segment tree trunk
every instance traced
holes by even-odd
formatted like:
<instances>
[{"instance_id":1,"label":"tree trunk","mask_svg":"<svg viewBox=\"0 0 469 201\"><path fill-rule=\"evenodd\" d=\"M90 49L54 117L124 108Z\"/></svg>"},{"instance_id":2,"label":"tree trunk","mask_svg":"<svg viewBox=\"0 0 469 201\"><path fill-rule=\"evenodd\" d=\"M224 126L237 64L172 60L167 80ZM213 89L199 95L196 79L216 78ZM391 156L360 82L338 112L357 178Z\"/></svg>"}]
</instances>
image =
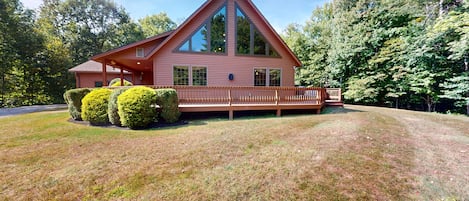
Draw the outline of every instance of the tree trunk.
<instances>
[{"instance_id":1,"label":"tree trunk","mask_svg":"<svg viewBox=\"0 0 469 201\"><path fill-rule=\"evenodd\" d=\"M469 103L467 103L466 108L466 113L469 117Z\"/></svg>"}]
</instances>

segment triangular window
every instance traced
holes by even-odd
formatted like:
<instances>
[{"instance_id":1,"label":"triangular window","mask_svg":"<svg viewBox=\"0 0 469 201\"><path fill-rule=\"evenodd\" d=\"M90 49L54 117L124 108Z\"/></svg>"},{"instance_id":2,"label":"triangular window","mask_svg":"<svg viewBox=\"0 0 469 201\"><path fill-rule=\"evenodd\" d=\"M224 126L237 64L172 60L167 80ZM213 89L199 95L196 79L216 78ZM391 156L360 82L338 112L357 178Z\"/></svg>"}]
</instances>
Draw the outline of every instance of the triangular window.
<instances>
[{"instance_id":1,"label":"triangular window","mask_svg":"<svg viewBox=\"0 0 469 201\"><path fill-rule=\"evenodd\" d=\"M187 52L201 52L222 53L226 53L226 25L227 21L226 6L223 6L213 15L195 32L182 44L178 47L178 51Z\"/></svg>"},{"instance_id":2,"label":"triangular window","mask_svg":"<svg viewBox=\"0 0 469 201\"><path fill-rule=\"evenodd\" d=\"M265 56L278 57L279 55L275 49L268 43L264 36L260 33L255 25L249 20L241 9L238 6L236 9L236 53L244 55L261 55Z\"/></svg>"}]
</instances>

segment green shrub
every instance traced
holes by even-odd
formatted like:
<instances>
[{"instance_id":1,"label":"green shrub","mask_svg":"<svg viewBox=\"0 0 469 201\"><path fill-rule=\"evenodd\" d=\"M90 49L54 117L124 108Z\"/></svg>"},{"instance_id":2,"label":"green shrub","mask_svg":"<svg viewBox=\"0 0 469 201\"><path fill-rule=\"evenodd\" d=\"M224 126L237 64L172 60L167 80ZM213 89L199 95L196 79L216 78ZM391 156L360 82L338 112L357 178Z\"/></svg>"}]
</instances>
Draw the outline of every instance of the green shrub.
<instances>
[{"instance_id":1,"label":"green shrub","mask_svg":"<svg viewBox=\"0 0 469 201\"><path fill-rule=\"evenodd\" d=\"M108 117L110 122L114 125L121 126L120 117L118 113L118 106L117 104L118 96L130 88L128 87L121 87L123 88L114 89L111 94L109 99L108 108Z\"/></svg>"},{"instance_id":2,"label":"green shrub","mask_svg":"<svg viewBox=\"0 0 469 201\"><path fill-rule=\"evenodd\" d=\"M139 87L134 87L127 90L118 96L118 113L120 117L120 120L123 126L126 126L132 129L147 127L151 123L156 121L157 113L155 106L156 106L155 100L156 92L152 89L147 87L141 86L137 86Z\"/></svg>"},{"instance_id":3,"label":"green shrub","mask_svg":"<svg viewBox=\"0 0 469 201\"><path fill-rule=\"evenodd\" d=\"M119 78L115 78L110 82L109 86L114 87L121 86L121 79ZM131 86L134 85L130 82L124 79L124 86Z\"/></svg>"},{"instance_id":4,"label":"green shrub","mask_svg":"<svg viewBox=\"0 0 469 201\"><path fill-rule=\"evenodd\" d=\"M92 89L86 88L79 88L77 89L72 89L65 92L63 96L66 103L67 103L69 112L73 119L76 120L82 120L81 112L82 100L91 90Z\"/></svg>"},{"instance_id":5,"label":"green shrub","mask_svg":"<svg viewBox=\"0 0 469 201\"><path fill-rule=\"evenodd\" d=\"M82 119L88 121L92 124L97 125L107 124L109 121L107 111L109 99L112 91L106 88L102 88L100 89L96 89L87 94L82 100Z\"/></svg>"},{"instance_id":6,"label":"green shrub","mask_svg":"<svg viewBox=\"0 0 469 201\"><path fill-rule=\"evenodd\" d=\"M172 89L157 89L156 92L156 104L160 106L161 110L161 114L160 115L163 120L169 123L172 123L177 122L180 116L179 108L178 97L176 90Z\"/></svg>"}]
</instances>

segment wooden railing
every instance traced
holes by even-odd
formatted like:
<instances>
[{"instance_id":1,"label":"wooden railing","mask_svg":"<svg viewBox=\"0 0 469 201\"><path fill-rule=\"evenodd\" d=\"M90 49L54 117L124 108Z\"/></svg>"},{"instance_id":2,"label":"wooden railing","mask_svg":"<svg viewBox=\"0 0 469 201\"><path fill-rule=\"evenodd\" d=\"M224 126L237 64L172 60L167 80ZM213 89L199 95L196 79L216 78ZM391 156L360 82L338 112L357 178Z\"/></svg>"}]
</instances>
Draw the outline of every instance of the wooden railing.
<instances>
[{"instance_id":1,"label":"wooden railing","mask_svg":"<svg viewBox=\"0 0 469 201\"><path fill-rule=\"evenodd\" d=\"M326 88L327 97L326 100L329 101L333 101L342 102L342 97L341 88Z\"/></svg>"},{"instance_id":2,"label":"wooden railing","mask_svg":"<svg viewBox=\"0 0 469 201\"><path fill-rule=\"evenodd\" d=\"M305 88L293 87L264 87L218 86L151 86L154 88L173 88L177 91L180 105L202 104L205 105L215 104L238 105L244 104L271 105L322 105L326 99L326 90L323 88L317 88L309 87Z\"/></svg>"}]
</instances>

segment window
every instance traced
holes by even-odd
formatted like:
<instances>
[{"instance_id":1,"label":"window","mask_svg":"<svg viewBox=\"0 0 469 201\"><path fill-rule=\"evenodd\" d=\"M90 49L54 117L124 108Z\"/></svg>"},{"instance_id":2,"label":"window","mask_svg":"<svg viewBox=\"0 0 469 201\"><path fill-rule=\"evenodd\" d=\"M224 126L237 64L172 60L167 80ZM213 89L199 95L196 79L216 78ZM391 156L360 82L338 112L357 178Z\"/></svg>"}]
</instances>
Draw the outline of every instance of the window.
<instances>
[{"instance_id":1,"label":"window","mask_svg":"<svg viewBox=\"0 0 469 201\"><path fill-rule=\"evenodd\" d=\"M187 66L174 66L173 73L173 79L174 85L189 85L189 67Z\"/></svg>"},{"instance_id":2,"label":"window","mask_svg":"<svg viewBox=\"0 0 469 201\"><path fill-rule=\"evenodd\" d=\"M96 81L95 83L95 87L102 87L103 86L103 82L101 81Z\"/></svg>"},{"instance_id":3,"label":"window","mask_svg":"<svg viewBox=\"0 0 469 201\"><path fill-rule=\"evenodd\" d=\"M267 82L266 84L266 69L255 69L254 72L254 86L266 86Z\"/></svg>"},{"instance_id":4,"label":"window","mask_svg":"<svg viewBox=\"0 0 469 201\"><path fill-rule=\"evenodd\" d=\"M143 56L144 58L144 48L136 48L136 57L142 58Z\"/></svg>"},{"instance_id":5,"label":"window","mask_svg":"<svg viewBox=\"0 0 469 201\"><path fill-rule=\"evenodd\" d=\"M253 23L251 23L244 13L240 8L236 8L236 53L246 55L260 55L274 57L278 57L279 55L267 41L264 36L260 33Z\"/></svg>"},{"instance_id":6,"label":"window","mask_svg":"<svg viewBox=\"0 0 469 201\"><path fill-rule=\"evenodd\" d=\"M257 69L254 69L254 86L281 86L281 70L279 69L259 68L255 68Z\"/></svg>"},{"instance_id":7,"label":"window","mask_svg":"<svg viewBox=\"0 0 469 201\"><path fill-rule=\"evenodd\" d=\"M202 86L206 86L207 84L207 67L195 66L174 66L173 71L173 81L174 85L183 85Z\"/></svg>"},{"instance_id":8,"label":"window","mask_svg":"<svg viewBox=\"0 0 469 201\"><path fill-rule=\"evenodd\" d=\"M201 52L222 53L226 53L226 6L223 6L210 18L178 48L178 51L185 52Z\"/></svg>"}]
</instances>

